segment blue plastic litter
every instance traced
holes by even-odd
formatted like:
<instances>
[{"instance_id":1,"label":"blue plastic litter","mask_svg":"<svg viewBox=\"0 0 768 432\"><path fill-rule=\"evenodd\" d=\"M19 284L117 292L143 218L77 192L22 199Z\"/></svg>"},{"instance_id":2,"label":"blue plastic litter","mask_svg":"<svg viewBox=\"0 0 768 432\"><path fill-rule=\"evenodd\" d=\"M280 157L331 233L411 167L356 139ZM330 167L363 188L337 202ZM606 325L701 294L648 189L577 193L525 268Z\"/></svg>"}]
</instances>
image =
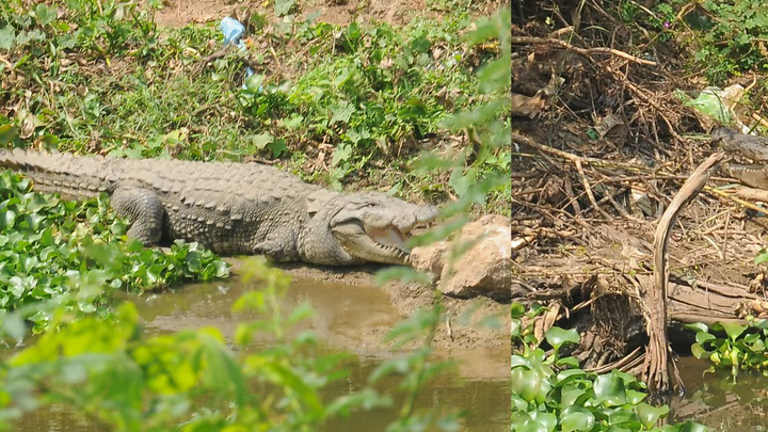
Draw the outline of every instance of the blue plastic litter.
<instances>
[{"instance_id":1,"label":"blue plastic litter","mask_svg":"<svg viewBox=\"0 0 768 432\"><path fill-rule=\"evenodd\" d=\"M232 44L236 45L240 50L244 51L246 48L245 44L242 38L245 33L245 26L237 20L231 17L224 17L221 22L219 28L224 37L224 44L227 45ZM246 79L255 73L250 67L246 67L246 74L245 79ZM246 88L245 83L242 88Z\"/></svg>"},{"instance_id":2,"label":"blue plastic litter","mask_svg":"<svg viewBox=\"0 0 768 432\"><path fill-rule=\"evenodd\" d=\"M245 32L245 26L236 19L229 17L225 17L221 22L219 27L224 37L224 41L225 45L234 44L241 46L241 39Z\"/></svg>"}]
</instances>

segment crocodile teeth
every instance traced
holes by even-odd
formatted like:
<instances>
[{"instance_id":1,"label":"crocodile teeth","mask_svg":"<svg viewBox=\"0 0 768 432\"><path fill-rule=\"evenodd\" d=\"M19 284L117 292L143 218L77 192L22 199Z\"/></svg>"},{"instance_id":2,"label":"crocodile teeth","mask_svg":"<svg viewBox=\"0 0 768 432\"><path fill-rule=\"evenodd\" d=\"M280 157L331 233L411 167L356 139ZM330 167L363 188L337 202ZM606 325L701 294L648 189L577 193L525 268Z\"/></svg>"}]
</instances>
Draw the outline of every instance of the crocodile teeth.
<instances>
[{"instance_id":1,"label":"crocodile teeth","mask_svg":"<svg viewBox=\"0 0 768 432\"><path fill-rule=\"evenodd\" d=\"M404 236L399 230L393 227L387 228L370 228L366 230L370 238L381 245L386 247L403 251L408 251L404 243Z\"/></svg>"}]
</instances>

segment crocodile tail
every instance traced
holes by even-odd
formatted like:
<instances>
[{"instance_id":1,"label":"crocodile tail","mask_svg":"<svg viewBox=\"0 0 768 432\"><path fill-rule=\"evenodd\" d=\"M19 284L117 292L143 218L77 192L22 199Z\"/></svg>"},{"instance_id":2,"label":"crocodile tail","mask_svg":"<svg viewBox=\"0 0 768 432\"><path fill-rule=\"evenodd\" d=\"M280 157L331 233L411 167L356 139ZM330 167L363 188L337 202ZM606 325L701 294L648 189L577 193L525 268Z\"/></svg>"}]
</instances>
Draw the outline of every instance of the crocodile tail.
<instances>
[{"instance_id":1,"label":"crocodile tail","mask_svg":"<svg viewBox=\"0 0 768 432\"><path fill-rule=\"evenodd\" d=\"M65 199L80 199L96 197L102 192L112 193L117 176L115 160L98 156L79 157L69 153L52 153L18 149L0 149L0 168L6 168L25 175L33 181L33 186L36 191L50 193L58 193Z\"/></svg>"}]
</instances>

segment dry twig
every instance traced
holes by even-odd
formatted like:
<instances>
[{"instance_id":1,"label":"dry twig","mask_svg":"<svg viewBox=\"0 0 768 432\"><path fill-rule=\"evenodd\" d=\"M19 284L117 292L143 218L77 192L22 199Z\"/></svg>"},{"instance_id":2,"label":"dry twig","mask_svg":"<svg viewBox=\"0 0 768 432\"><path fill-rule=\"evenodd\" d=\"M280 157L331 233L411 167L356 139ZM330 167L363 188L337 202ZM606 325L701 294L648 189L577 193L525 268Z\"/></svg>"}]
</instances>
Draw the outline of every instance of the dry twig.
<instances>
[{"instance_id":1,"label":"dry twig","mask_svg":"<svg viewBox=\"0 0 768 432\"><path fill-rule=\"evenodd\" d=\"M577 47L565 41L557 39L522 36L512 37L512 44L537 44L556 45L584 56L589 57L593 54L609 54L637 63L652 66L657 66L656 62L643 59L633 56L622 51L606 47L584 48Z\"/></svg>"}]
</instances>

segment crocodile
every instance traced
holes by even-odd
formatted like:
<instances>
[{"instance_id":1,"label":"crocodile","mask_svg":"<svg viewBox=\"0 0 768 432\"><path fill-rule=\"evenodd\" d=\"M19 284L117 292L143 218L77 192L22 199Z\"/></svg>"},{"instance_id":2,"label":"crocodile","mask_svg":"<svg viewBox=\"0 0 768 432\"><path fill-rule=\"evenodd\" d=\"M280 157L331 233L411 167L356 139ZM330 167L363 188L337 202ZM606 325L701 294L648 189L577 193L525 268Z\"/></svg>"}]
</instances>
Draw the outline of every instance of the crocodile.
<instances>
[{"instance_id":1,"label":"crocodile","mask_svg":"<svg viewBox=\"0 0 768 432\"><path fill-rule=\"evenodd\" d=\"M755 164L737 164L723 163L722 168L728 175L738 180L742 183L748 186L764 190L768 190L768 146L768 138L757 136L743 134L724 128L718 128L711 133L712 137L721 142L723 149L733 153L750 159L759 163Z\"/></svg>"},{"instance_id":2,"label":"crocodile","mask_svg":"<svg viewBox=\"0 0 768 432\"><path fill-rule=\"evenodd\" d=\"M132 222L127 235L149 247L166 245L177 239L199 243L220 255L265 255L277 262L299 261L317 265L344 266L368 263L405 264L410 263L410 252L404 243L414 228L430 223L436 218L439 209L430 205L415 205L379 192L340 193L304 182L297 177L272 166L252 163L218 162L148 159L122 159L94 155L78 156L72 154L18 149L10 150L0 149L0 166L30 177L35 191L59 194L65 200L88 199L106 192L110 198L110 205L116 214Z\"/></svg>"}]
</instances>

